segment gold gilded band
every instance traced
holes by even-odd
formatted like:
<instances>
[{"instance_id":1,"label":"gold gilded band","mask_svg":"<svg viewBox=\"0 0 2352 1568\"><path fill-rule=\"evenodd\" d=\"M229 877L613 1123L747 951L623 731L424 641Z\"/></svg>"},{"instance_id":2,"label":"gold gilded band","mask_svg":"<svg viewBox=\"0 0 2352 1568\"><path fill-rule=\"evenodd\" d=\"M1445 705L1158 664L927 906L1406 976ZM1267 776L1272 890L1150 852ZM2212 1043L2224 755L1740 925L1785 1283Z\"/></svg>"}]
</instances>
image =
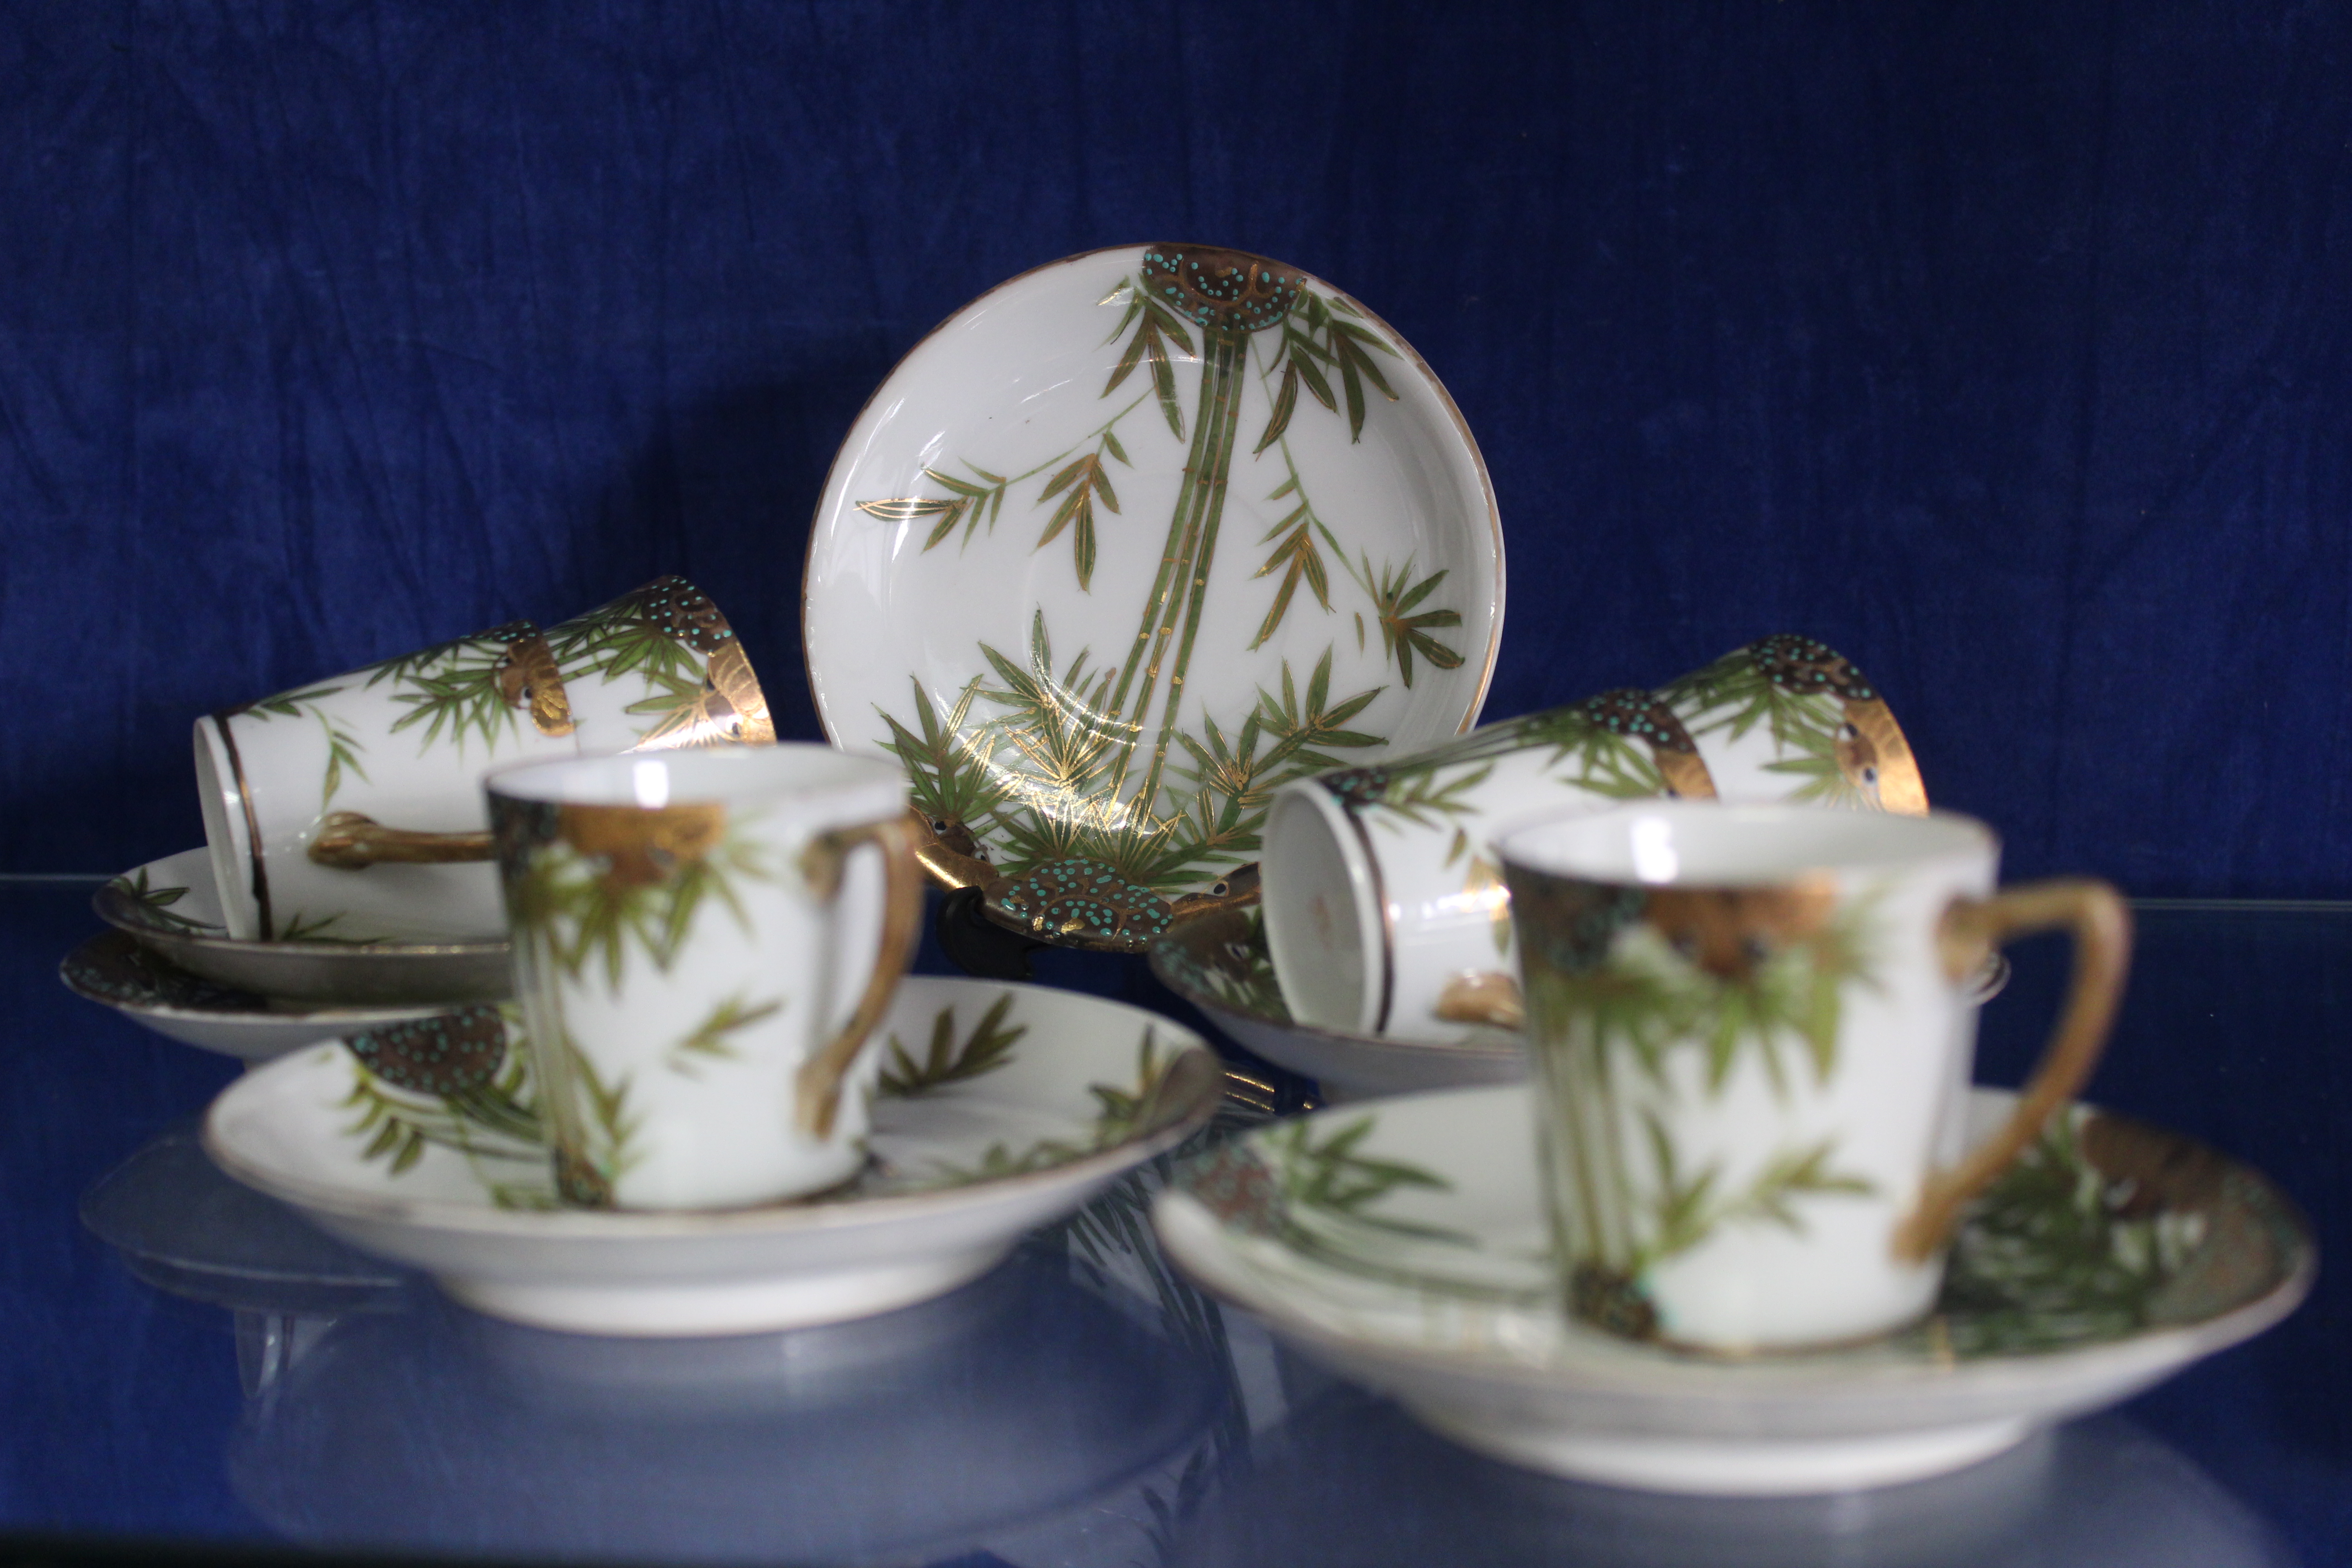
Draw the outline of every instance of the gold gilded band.
<instances>
[{"instance_id":1,"label":"gold gilded band","mask_svg":"<svg viewBox=\"0 0 2352 1568\"><path fill-rule=\"evenodd\" d=\"M259 938L265 941L273 940L275 935L268 879L264 858L263 838L249 786L243 773L241 761L226 713L216 712L210 716L220 736L237 790L239 806L247 826L250 888L257 908Z\"/></svg>"},{"instance_id":2,"label":"gold gilded band","mask_svg":"<svg viewBox=\"0 0 2352 1568\"><path fill-rule=\"evenodd\" d=\"M496 847L490 832L434 833L388 827L360 812L336 812L322 818L320 830L307 848L308 858L315 863L341 869L362 869L378 863L428 864L487 861L497 858Z\"/></svg>"},{"instance_id":3,"label":"gold gilded band","mask_svg":"<svg viewBox=\"0 0 2352 1568\"><path fill-rule=\"evenodd\" d=\"M2113 887L2096 880L2060 879L2005 889L1985 900L1957 900L1948 908L1937 933L1945 975L1956 984L1980 968L1990 949L2018 936L2051 931L2069 931L2075 942L2075 963L2067 1003L2044 1054L2008 1123L1948 1172L1929 1173L1916 1208L1897 1226L1892 1246L1898 1259L1923 1262L1945 1245L1964 1207L2039 1136L2049 1118L2077 1094L2099 1058L2118 1004L2128 965L2132 939L2131 912Z\"/></svg>"},{"instance_id":4,"label":"gold gilded band","mask_svg":"<svg viewBox=\"0 0 2352 1568\"><path fill-rule=\"evenodd\" d=\"M830 1137L845 1079L866 1039L882 1021L898 981L911 963L919 936L924 902L925 876L917 859L918 831L914 821L903 814L880 822L828 831L814 837L801 857L802 872L814 895L829 903L838 895L849 854L868 843L880 849L886 868L886 898L883 931L873 970L857 1006L841 1034L802 1065L796 1081L797 1119L804 1131L819 1138Z\"/></svg>"}]
</instances>

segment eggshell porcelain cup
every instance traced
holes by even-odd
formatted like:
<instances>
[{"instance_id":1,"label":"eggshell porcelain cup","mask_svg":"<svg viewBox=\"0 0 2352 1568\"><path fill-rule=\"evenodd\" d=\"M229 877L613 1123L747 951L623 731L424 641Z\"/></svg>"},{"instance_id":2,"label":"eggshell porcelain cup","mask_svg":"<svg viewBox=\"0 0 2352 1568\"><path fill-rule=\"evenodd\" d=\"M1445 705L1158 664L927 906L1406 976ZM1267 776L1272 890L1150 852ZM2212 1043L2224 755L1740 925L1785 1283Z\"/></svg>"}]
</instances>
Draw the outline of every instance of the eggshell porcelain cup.
<instances>
[{"instance_id":1,"label":"eggshell porcelain cup","mask_svg":"<svg viewBox=\"0 0 2352 1568\"><path fill-rule=\"evenodd\" d=\"M1648 797L1781 803L1916 815L1928 810L1925 789L1906 741L1879 691L1846 659L1812 637L1783 633L1740 648L1653 693L1630 688L1486 727L1459 740L1374 767L1344 770L1291 786L1270 812L1263 858L1267 945L1292 1017L1317 1027L1438 1046L1470 1043L1472 1024L1518 1025L1508 898L1489 841L1498 828L1536 816Z\"/></svg>"},{"instance_id":2,"label":"eggshell porcelain cup","mask_svg":"<svg viewBox=\"0 0 2352 1568\"><path fill-rule=\"evenodd\" d=\"M1488 841L1497 825L1566 810L1597 810L1628 798L1714 796L1706 768L1671 711L1648 692L1628 689L1483 728L1454 742L1373 767L1344 770L1297 782L1276 795L1265 836L1262 895L1268 950L1293 1018L1323 1028L1438 1044L1462 1043L1469 1025L1444 1016L1451 990L1508 987L1513 943L1507 890Z\"/></svg>"},{"instance_id":3,"label":"eggshell porcelain cup","mask_svg":"<svg viewBox=\"0 0 2352 1568\"><path fill-rule=\"evenodd\" d=\"M479 780L494 766L612 752L773 740L768 710L731 629L712 601L682 578L667 576L547 632L520 620L206 716L195 724L195 760L210 853L229 935L245 940L450 940L495 936L504 928Z\"/></svg>"},{"instance_id":4,"label":"eggshell porcelain cup","mask_svg":"<svg viewBox=\"0 0 2352 1568\"><path fill-rule=\"evenodd\" d=\"M806 1194L846 1181L864 1163L874 1030L911 957L923 902L904 773L896 764L807 744L581 758L502 770L487 781L512 939L516 984L564 1201L584 1206L656 1209L740 1207Z\"/></svg>"},{"instance_id":5,"label":"eggshell porcelain cup","mask_svg":"<svg viewBox=\"0 0 2352 1568\"><path fill-rule=\"evenodd\" d=\"M1739 648L1661 688L1658 694L1696 746L1722 799L1736 803L1781 801L1919 816L1928 810L1927 795L1907 741L1878 688L1846 658L1815 637L1780 633Z\"/></svg>"},{"instance_id":6,"label":"eggshell porcelain cup","mask_svg":"<svg viewBox=\"0 0 2352 1568\"><path fill-rule=\"evenodd\" d=\"M1518 934L1544 1192L1570 1311L1609 1333L1731 1353L1832 1345L1893 1331L1927 1313L1940 1282L1943 1252L1962 1207L2021 1152L2084 1082L2102 1048L2128 965L2130 916L2114 889L2095 880L2054 880L1994 892L1997 840L1973 819L1660 802L1550 821L1508 833L1498 844ZM1967 985L1994 944L2046 929L2071 932L2077 953L2072 992L2045 1057L2005 1126L1972 1151L1961 1148L1975 1034Z\"/></svg>"}]
</instances>

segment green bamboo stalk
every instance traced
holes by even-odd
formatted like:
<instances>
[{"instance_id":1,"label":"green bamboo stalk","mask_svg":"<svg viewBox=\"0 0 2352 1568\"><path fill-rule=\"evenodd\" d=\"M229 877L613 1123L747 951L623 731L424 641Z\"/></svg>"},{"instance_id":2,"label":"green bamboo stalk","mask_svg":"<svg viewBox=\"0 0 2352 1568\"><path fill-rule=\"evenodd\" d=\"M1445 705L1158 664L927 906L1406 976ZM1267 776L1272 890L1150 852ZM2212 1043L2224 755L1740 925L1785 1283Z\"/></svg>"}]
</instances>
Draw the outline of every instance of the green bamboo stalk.
<instances>
[{"instance_id":1,"label":"green bamboo stalk","mask_svg":"<svg viewBox=\"0 0 2352 1568\"><path fill-rule=\"evenodd\" d=\"M1107 727L1125 728L1105 795L1115 800L1127 774L1143 714L1149 710L1157 672L1156 651L1148 666L1144 662L1156 629L1173 626L1171 609L1183 559L1189 551L1196 491L1193 479L1203 460L1207 439L1208 377L1203 376L1202 413L1196 415L1190 449L1160 567L1133 643L1121 669L1104 719ZM1131 685L1139 668L1147 669L1145 684L1136 710L1136 721L1121 726Z\"/></svg>"},{"instance_id":2,"label":"green bamboo stalk","mask_svg":"<svg viewBox=\"0 0 2352 1568\"><path fill-rule=\"evenodd\" d=\"M1108 792L1114 798L1127 776L1142 728L1151 710L1167 647L1181 613L1186 577L1205 576L1207 564L1200 560L1202 510L1212 494L1222 497L1223 474L1212 472L1221 449L1230 462L1230 439L1217 440L1233 402L1234 339L1210 331L1190 453L1171 528L1171 543L1112 703L1112 718L1129 721ZM1140 660L1145 679L1130 712L1125 701L1130 678ZM1134 805L1149 822L1157 770L1152 784L1133 797Z\"/></svg>"},{"instance_id":3,"label":"green bamboo stalk","mask_svg":"<svg viewBox=\"0 0 2352 1568\"><path fill-rule=\"evenodd\" d=\"M1135 799L1149 816L1177 727L1188 665L1201 620L1228 485L1233 452L1239 424L1239 368L1247 347L1245 338L1213 339L1214 362L1203 383L1213 383L1214 414L1220 427L1213 437L1213 463L1199 481L1202 496L1198 514L1198 539L1183 633L1168 690L1162 725L1149 771ZM1210 408L1204 398L1204 416Z\"/></svg>"},{"instance_id":4,"label":"green bamboo stalk","mask_svg":"<svg viewBox=\"0 0 2352 1568\"><path fill-rule=\"evenodd\" d=\"M1631 1273L1643 1247L1633 1232L1633 1217L1636 1210L1623 1141L1624 1115L1610 1058L1597 1035L1586 1047L1591 1056L1597 1091L1595 1101L1601 1117L1603 1157L1607 1164L1615 1214L1624 1232L1612 1249L1611 1263Z\"/></svg>"}]
</instances>

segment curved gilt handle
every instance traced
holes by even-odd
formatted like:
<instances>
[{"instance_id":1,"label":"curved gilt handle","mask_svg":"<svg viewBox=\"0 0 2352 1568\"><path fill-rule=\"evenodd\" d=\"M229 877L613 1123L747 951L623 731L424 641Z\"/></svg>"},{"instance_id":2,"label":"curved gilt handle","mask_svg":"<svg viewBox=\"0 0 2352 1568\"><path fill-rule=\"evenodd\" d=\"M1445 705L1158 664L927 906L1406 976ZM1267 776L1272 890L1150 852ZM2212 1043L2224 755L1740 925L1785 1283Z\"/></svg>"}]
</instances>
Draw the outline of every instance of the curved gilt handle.
<instances>
[{"instance_id":1,"label":"curved gilt handle","mask_svg":"<svg viewBox=\"0 0 2352 1568\"><path fill-rule=\"evenodd\" d=\"M434 833L388 827L358 812L336 812L322 819L321 829L307 847L308 858L317 864L355 871L380 863L428 864L486 861L496 858L495 846L490 833Z\"/></svg>"},{"instance_id":2,"label":"curved gilt handle","mask_svg":"<svg viewBox=\"0 0 2352 1568\"><path fill-rule=\"evenodd\" d=\"M2061 930L2072 932L2076 957L2067 1003L2045 1052L2009 1121L1951 1170L1929 1174L1916 1207L1897 1226L1892 1241L1896 1257L1906 1262L1923 1262L1945 1244L1963 1208L2040 1135L2050 1116L2077 1094L2104 1049L2127 971L2132 940L2132 917L2116 889L2103 881L2069 879L2033 883L2002 891L1985 900L1957 900L1948 908L1937 934L1946 975L1957 984L1979 971L1990 949L2021 935Z\"/></svg>"},{"instance_id":3,"label":"curved gilt handle","mask_svg":"<svg viewBox=\"0 0 2352 1568\"><path fill-rule=\"evenodd\" d=\"M1446 981L1433 1010L1440 1019L1450 1022L1486 1025L1517 1032L1525 1026L1525 1004L1517 983L1512 975L1497 971L1463 971Z\"/></svg>"},{"instance_id":4,"label":"curved gilt handle","mask_svg":"<svg viewBox=\"0 0 2352 1568\"><path fill-rule=\"evenodd\" d=\"M914 821L902 816L881 822L820 834L802 855L802 870L814 894L828 903L837 896L848 854L867 843L882 850L886 869L886 904L881 943L865 993L843 1032L803 1064L796 1078L796 1115L803 1129L817 1138L829 1138L836 1114L842 1085L866 1038L880 1023L898 981L911 962L919 933L924 900L924 875L916 857L918 832Z\"/></svg>"}]
</instances>

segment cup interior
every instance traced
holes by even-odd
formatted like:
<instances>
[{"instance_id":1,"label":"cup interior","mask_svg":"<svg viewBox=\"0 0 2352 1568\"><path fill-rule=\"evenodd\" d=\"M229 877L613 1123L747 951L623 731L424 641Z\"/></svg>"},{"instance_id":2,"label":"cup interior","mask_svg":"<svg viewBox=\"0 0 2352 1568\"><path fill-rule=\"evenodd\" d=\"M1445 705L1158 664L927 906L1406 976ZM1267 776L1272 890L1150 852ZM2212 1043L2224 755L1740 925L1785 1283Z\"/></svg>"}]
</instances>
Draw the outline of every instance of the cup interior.
<instances>
[{"instance_id":1,"label":"cup interior","mask_svg":"<svg viewBox=\"0 0 2352 1568\"><path fill-rule=\"evenodd\" d=\"M1303 1025L1367 1034L1382 1027L1384 1007L1380 990L1386 979L1382 922L1384 901L1375 885L1376 868L1341 810L1317 785L1286 790L1276 797L1264 840L1264 928L1280 988L1292 1016Z\"/></svg>"},{"instance_id":2,"label":"cup interior","mask_svg":"<svg viewBox=\"0 0 2352 1568\"><path fill-rule=\"evenodd\" d=\"M492 794L512 799L570 805L632 806L652 810L680 804L743 804L790 795L874 793L872 816L887 816L903 802L903 773L897 764L815 744L790 743L627 753L526 764L492 773L485 782Z\"/></svg>"},{"instance_id":3,"label":"cup interior","mask_svg":"<svg viewBox=\"0 0 2352 1568\"><path fill-rule=\"evenodd\" d=\"M1549 875L1596 882L1660 886L1759 887L1783 883L1811 873L1892 869L1945 858L1982 856L1996 847L1993 835L1982 823L1952 813L1916 816L1787 805L1726 805L1713 803L1661 801L1524 825L1498 837L1497 847L1506 862Z\"/></svg>"}]
</instances>

